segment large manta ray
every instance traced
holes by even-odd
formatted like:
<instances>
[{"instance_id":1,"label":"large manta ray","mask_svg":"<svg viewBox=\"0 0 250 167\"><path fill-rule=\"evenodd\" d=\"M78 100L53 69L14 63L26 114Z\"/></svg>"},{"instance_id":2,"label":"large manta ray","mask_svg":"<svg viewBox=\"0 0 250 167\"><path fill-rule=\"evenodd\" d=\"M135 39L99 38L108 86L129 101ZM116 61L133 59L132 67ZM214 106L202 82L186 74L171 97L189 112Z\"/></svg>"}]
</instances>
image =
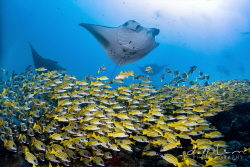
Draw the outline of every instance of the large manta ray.
<instances>
[{"instance_id":1,"label":"large manta ray","mask_svg":"<svg viewBox=\"0 0 250 167\"><path fill-rule=\"evenodd\" d=\"M130 20L118 27L107 27L103 26L84 23L78 24L88 30L98 41L105 51L111 60L118 66L127 64L132 63L139 60L145 56L159 45L159 44L155 42L155 36L158 35L160 30L155 28L147 28L143 27L137 22L133 20Z\"/></svg>"},{"instance_id":2,"label":"large manta ray","mask_svg":"<svg viewBox=\"0 0 250 167\"><path fill-rule=\"evenodd\" d=\"M34 49L30 43L30 45L31 49L34 63L36 69L37 68L44 67L48 70L51 71L56 70L60 71L61 70L65 70L64 68L59 65L56 61L50 59L46 59L40 56Z\"/></svg>"},{"instance_id":3,"label":"large manta ray","mask_svg":"<svg viewBox=\"0 0 250 167\"><path fill-rule=\"evenodd\" d=\"M167 65L158 66L157 64L148 64L142 67L135 65L137 67L145 74L147 75L151 75L152 76L157 74L161 72ZM146 71L145 70L146 66L147 68L148 66L152 67L152 69L153 73L149 73Z\"/></svg>"}]
</instances>

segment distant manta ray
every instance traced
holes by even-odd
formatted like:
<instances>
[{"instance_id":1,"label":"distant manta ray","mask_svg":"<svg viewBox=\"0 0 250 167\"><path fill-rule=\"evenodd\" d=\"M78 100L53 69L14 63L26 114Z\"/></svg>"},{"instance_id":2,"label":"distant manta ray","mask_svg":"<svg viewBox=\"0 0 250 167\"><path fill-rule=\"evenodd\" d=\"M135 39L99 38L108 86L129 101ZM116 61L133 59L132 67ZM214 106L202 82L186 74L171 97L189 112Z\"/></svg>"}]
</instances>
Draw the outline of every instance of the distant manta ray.
<instances>
[{"instance_id":1,"label":"distant manta ray","mask_svg":"<svg viewBox=\"0 0 250 167\"><path fill-rule=\"evenodd\" d=\"M111 60L118 66L127 64L132 63L141 59L158 46L159 44L155 42L155 36L159 35L160 30L155 28L147 28L143 27L137 22L133 20L130 20L118 27L107 27L103 26L84 23L78 24L88 30L98 41L105 51Z\"/></svg>"},{"instance_id":2,"label":"distant manta ray","mask_svg":"<svg viewBox=\"0 0 250 167\"><path fill-rule=\"evenodd\" d=\"M250 32L243 32L240 34L245 35L250 35Z\"/></svg>"},{"instance_id":3,"label":"distant manta ray","mask_svg":"<svg viewBox=\"0 0 250 167\"><path fill-rule=\"evenodd\" d=\"M60 71L61 70L65 70L64 68L59 65L56 61L50 59L46 59L40 56L34 49L30 43L30 45L32 53L33 60L34 62L35 68L45 67L47 70L51 71L56 70Z\"/></svg>"},{"instance_id":4,"label":"distant manta ray","mask_svg":"<svg viewBox=\"0 0 250 167\"><path fill-rule=\"evenodd\" d=\"M141 70L144 74L152 76L157 74L161 72L167 65L158 66L157 64L148 64L142 67L135 65L137 67ZM146 66L147 68L148 66L152 67L152 69L153 73L149 73L146 71L145 70Z\"/></svg>"}]
</instances>

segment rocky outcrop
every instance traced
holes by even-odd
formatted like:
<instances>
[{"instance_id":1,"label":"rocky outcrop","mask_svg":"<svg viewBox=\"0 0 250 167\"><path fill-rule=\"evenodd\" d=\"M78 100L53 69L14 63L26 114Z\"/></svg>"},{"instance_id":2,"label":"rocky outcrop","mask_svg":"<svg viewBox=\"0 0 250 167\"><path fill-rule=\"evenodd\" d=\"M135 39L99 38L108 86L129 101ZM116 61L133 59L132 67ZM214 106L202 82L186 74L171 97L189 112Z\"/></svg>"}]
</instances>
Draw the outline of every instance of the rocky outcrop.
<instances>
[{"instance_id":1,"label":"rocky outcrop","mask_svg":"<svg viewBox=\"0 0 250 167\"><path fill-rule=\"evenodd\" d=\"M240 167L249 167L250 165L250 154L246 152L242 152L244 151L244 147L246 148L250 148L250 103L246 103L242 104L239 104L233 107L231 110L219 113L219 114L213 117L210 117L209 120L212 124L214 126L225 136L225 137L221 139L227 142L229 146L227 149L228 155L235 164Z\"/></svg>"}]
</instances>

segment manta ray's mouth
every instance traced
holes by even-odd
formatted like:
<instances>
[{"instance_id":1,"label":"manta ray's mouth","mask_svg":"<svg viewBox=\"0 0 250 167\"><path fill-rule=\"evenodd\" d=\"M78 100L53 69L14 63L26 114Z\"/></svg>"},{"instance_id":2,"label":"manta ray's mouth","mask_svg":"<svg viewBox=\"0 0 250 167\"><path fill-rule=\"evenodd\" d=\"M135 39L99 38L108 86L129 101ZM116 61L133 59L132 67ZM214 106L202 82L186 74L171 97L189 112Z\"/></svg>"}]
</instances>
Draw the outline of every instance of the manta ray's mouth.
<instances>
[{"instance_id":1,"label":"manta ray's mouth","mask_svg":"<svg viewBox=\"0 0 250 167\"><path fill-rule=\"evenodd\" d=\"M152 28L153 34L155 36L157 36L159 34L160 30L155 28Z\"/></svg>"}]
</instances>

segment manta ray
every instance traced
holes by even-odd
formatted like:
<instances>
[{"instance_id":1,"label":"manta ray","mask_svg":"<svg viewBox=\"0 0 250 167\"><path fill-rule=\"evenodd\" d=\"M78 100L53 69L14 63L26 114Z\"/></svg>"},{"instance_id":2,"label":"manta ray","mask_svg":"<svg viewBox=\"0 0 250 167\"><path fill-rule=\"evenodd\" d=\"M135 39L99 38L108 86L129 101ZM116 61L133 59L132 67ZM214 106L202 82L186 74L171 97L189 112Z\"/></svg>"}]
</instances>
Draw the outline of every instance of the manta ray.
<instances>
[{"instance_id":1,"label":"manta ray","mask_svg":"<svg viewBox=\"0 0 250 167\"><path fill-rule=\"evenodd\" d=\"M35 68L45 67L47 70L51 71L56 70L60 71L61 70L66 70L58 64L59 63L55 61L50 59L46 59L40 56L34 49L30 43L30 45L32 53L33 60L34 62Z\"/></svg>"},{"instance_id":2,"label":"manta ray","mask_svg":"<svg viewBox=\"0 0 250 167\"><path fill-rule=\"evenodd\" d=\"M135 65L137 67L141 70L144 74L152 76L157 74L161 72L167 65L158 66L157 64L148 64L142 67ZM146 66L147 68L148 66L152 67L152 69L153 73L149 73L146 71L145 70Z\"/></svg>"},{"instance_id":3,"label":"manta ray","mask_svg":"<svg viewBox=\"0 0 250 167\"><path fill-rule=\"evenodd\" d=\"M155 36L159 35L160 30L155 28L147 28L143 27L137 22L133 20L130 20L118 27L109 27L91 24L83 23L78 24L83 27L91 33L95 37L102 47L111 60L118 66L127 64L132 63L141 59L144 57L160 44L155 42Z\"/></svg>"}]
</instances>

